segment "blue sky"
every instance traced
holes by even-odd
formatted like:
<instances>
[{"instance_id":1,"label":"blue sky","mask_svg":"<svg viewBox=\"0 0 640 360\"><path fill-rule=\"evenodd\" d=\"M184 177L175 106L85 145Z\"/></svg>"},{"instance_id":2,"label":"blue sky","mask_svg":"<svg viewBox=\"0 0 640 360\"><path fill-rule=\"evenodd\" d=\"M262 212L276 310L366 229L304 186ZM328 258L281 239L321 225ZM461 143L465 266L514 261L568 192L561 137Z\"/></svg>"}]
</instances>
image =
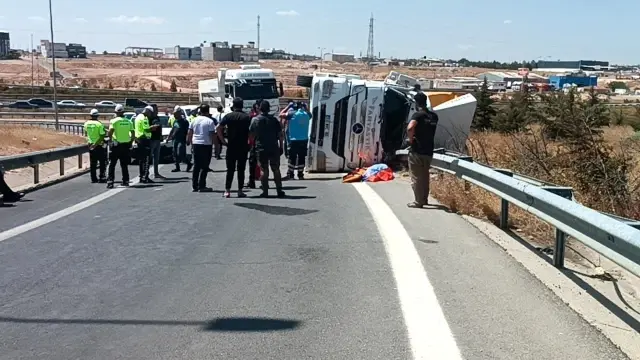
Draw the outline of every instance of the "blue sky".
<instances>
[{"instance_id":1,"label":"blue sky","mask_svg":"<svg viewBox=\"0 0 640 360\"><path fill-rule=\"evenodd\" d=\"M640 63L640 46L636 45L636 23L640 8L640 0L541 0L523 3L511 0L454 0L437 2L424 0L384 1L380 0L269 1L252 0L230 1L185 0L176 2L164 0L53 0L55 42L75 42L85 44L90 51L121 51L128 46L168 47L173 45L194 46L203 41L227 40L234 43L245 43L256 39L256 16L261 15L261 48L284 48L290 52L319 54L322 46L328 52L366 53L369 17L373 12L375 20L375 51L386 57L413 57L424 56L459 59L512 61L517 60L552 59L576 60L581 59L608 60L614 63ZM21 0L11 2L11 6L3 6L0 15L0 29L11 31L12 47L28 48L30 35L34 33L34 43L49 37L48 0Z\"/></svg>"}]
</instances>

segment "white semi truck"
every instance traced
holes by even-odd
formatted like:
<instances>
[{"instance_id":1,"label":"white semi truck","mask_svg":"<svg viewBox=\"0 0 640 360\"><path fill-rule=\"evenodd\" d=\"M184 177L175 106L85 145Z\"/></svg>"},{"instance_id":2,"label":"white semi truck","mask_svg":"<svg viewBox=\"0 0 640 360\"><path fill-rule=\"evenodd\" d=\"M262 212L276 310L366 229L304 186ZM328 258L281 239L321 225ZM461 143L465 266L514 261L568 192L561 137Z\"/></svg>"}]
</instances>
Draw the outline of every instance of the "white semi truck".
<instances>
[{"instance_id":1,"label":"white semi truck","mask_svg":"<svg viewBox=\"0 0 640 360\"><path fill-rule=\"evenodd\" d=\"M280 111L279 107L279 99L282 95L282 84L277 83L274 72L269 69L263 69L257 64L253 65L240 65L240 69L229 69L223 68L218 71L218 78L199 81L198 84L199 98L201 103L209 104L214 110L217 105L222 105L224 109L224 113L231 112L232 98L237 97L244 99L244 111L248 112L256 101L261 99L269 101L272 113L276 114Z\"/></svg>"},{"instance_id":2,"label":"white semi truck","mask_svg":"<svg viewBox=\"0 0 640 360\"><path fill-rule=\"evenodd\" d=\"M297 85L310 88L310 108L312 115L309 133L309 144L307 160L307 170L311 172L341 172L381 162L404 147L406 136L406 127L410 118L416 110L413 97L416 93L415 86L419 81L408 76L394 72L384 81L363 80L354 76L342 75L315 74L311 76L298 76ZM428 97L428 105L440 116L435 138L436 147L443 147L458 150L466 143L476 106L476 99L470 94L463 95L425 92Z\"/></svg>"}]
</instances>

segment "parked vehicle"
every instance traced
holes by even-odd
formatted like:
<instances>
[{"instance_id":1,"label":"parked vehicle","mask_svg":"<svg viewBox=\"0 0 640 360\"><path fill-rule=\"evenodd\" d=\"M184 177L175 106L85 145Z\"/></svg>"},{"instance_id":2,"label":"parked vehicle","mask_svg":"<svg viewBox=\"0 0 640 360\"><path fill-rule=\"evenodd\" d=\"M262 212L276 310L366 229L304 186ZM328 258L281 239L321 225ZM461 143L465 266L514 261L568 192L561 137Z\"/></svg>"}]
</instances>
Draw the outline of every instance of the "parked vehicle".
<instances>
[{"instance_id":1,"label":"parked vehicle","mask_svg":"<svg viewBox=\"0 0 640 360\"><path fill-rule=\"evenodd\" d=\"M43 99L37 98L33 98L26 101L31 104L36 105L40 108L53 108L53 103L54 102Z\"/></svg>"},{"instance_id":2,"label":"parked vehicle","mask_svg":"<svg viewBox=\"0 0 640 360\"><path fill-rule=\"evenodd\" d=\"M124 106L126 107L139 108L143 108L149 105L150 104L146 102L136 98L127 98L126 97Z\"/></svg>"},{"instance_id":3,"label":"parked vehicle","mask_svg":"<svg viewBox=\"0 0 640 360\"><path fill-rule=\"evenodd\" d=\"M115 108L116 104L115 102L111 101L99 101L101 102L97 102L93 105L96 107L102 107Z\"/></svg>"},{"instance_id":4,"label":"parked vehicle","mask_svg":"<svg viewBox=\"0 0 640 360\"><path fill-rule=\"evenodd\" d=\"M72 100L61 100L63 101L59 101L57 104L59 108L82 108L86 107L86 105L82 103L77 102Z\"/></svg>"},{"instance_id":5,"label":"parked vehicle","mask_svg":"<svg viewBox=\"0 0 640 360\"><path fill-rule=\"evenodd\" d=\"M11 103L7 106L8 108L23 109L38 109L39 107L38 105L32 104L27 101L15 101L17 102Z\"/></svg>"}]
</instances>

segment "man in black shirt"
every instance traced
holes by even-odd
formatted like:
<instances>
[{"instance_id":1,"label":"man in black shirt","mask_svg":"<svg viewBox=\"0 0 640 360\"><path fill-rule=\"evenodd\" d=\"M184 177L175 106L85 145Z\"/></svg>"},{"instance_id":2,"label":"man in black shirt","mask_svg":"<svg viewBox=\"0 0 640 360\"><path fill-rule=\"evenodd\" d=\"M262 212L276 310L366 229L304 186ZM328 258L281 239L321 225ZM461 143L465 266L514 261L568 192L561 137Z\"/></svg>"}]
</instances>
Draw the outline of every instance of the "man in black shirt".
<instances>
[{"instance_id":1,"label":"man in black shirt","mask_svg":"<svg viewBox=\"0 0 640 360\"><path fill-rule=\"evenodd\" d=\"M273 173L278 198L286 196L282 189L282 182L280 168L280 158L283 153L284 147L284 138L280 121L273 116L269 114L270 109L270 105L268 101L263 101L260 105L260 110L261 114L252 119L250 129L251 136L255 141L255 148L261 172L260 180L262 185L262 190L261 197L268 197L268 188L269 168Z\"/></svg>"},{"instance_id":2,"label":"man in black shirt","mask_svg":"<svg viewBox=\"0 0 640 360\"><path fill-rule=\"evenodd\" d=\"M153 165L154 174L154 178L158 179L165 178L159 174L159 168L161 149L163 139L162 132L162 124L158 114L158 109L156 104L152 104L153 109L154 109L153 113L149 118L150 125L158 125L154 128L152 128L151 133L150 145L151 149L151 158Z\"/></svg>"},{"instance_id":3,"label":"man in black shirt","mask_svg":"<svg viewBox=\"0 0 640 360\"><path fill-rule=\"evenodd\" d=\"M168 140L173 140L173 154L175 162L175 168L171 172L180 172L180 164L184 162L187 164L187 172L191 171L193 165L187 157L186 150L187 135L189 130L189 121L184 116L182 109L178 108L174 113L175 120L170 134Z\"/></svg>"},{"instance_id":4,"label":"man in black shirt","mask_svg":"<svg viewBox=\"0 0 640 360\"><path fill-rule=\"evenodd\" d=\"M412 208L420 208L428 204L429 188L429 171L434 149L434 139L438 121L438 117L436 113L427 109L427 97L423 92L418 92L414 97L417 111L413 115L408 125L407 129L408 139L410 144L409 157L409 168L414 196L414 201L406 205Z\"/></svg>"},{"instance_id":5,"label":"man in black shirt","mask_svg":"<svg viewBox=\"0 0 640 360\"><path fill-rule=\"evenodd\" d=\"M248 142L249 136L249 126L251 122L251 118L247 113L243 112L243 99L238 97L233 99L232 108L232 112L225 115L217 127L217 136L227 148L225 159L227 168L225 190L224 197L229 198L235 170L237 169L238 174L238 197L243 197L247 196L243 192L243 187L247 160L249 148ZM224 131L225 127L227 132L227 140L224 139Z\"/></svg>"}]
</instances>

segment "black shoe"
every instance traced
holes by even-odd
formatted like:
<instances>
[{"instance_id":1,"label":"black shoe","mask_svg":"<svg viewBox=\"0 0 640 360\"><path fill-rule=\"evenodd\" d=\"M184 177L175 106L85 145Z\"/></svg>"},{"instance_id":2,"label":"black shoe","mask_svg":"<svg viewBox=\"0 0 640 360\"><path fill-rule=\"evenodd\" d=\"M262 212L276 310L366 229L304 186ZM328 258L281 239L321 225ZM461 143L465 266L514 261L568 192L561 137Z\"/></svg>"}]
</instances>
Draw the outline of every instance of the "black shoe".
<instances>
[{"instance_id":1,"label":"black shoe","mask_svg":"<svg viewBox=\"0 0 640 360\"><path fill-rule=\"evenodd\" d=\"M286 178L287 180L291 180L295 178L294 174L292 171L291 173L287 173Z\"/></svg>"},{"instance_id":2,"label":"black shoe","mask_svg":"<svg viewBox=\"0 0 640 360\"><path fill-rule=\"evenodd\" d=\"M186 172L190 172L193 166L193 165L194 164L191 163L187 164L187 167Z\"/></svg>"},{"instance_id":3,"label":"black shoe","mask_svg":"<svg viewBox=\"0 0 640 360\"><path fill-rule=\"evenodd\" d=\"M99 182L98 179L93 179L92 178L91 183L95 183L94 184Z\"/></svg>"},{"instance_id":4,"label":"black shoe","mask_svg":"<svg viewBox=\"0 0 640 360\"><path fill-rule=\"evenodd\" d=\"M11 194L3 196L2 201L7 203L11 203L19 201L25 194L21 192L19 193L12 192Z\"/></svg>"},{"instance_id":5,"label":"black shoe","mask_svg":"<svg viewBox=\"0 0 640 360\"><path fill-rule=\"evenodd\" d=\"M124 181L120 184L125 187L129 187L130 185L131 184L127 181Z\"/></svg>"},{"instance_id":6,"label":"black shoe","mask_svg":"<svg viewBox=\"0 0 640 360\"><path fill-rule=\"evenodd\" d=\"M110 183L112 182L108 183L107 182L106 188L109 189L113 189L114 187L114 183Z\"/></svg>"},{"instance_id":7,"label":"black shoe","mask_svg":"<svg viewBox=\"0 0 640 360\"><path fill-rule=\"evenodd\" d=\"M204 186L206 187L200 187L198 191L201 192L212 192L213 190L214 189Z\"/></svg>"},{"instance_id":8,"label":"black shoe","mask_svg":"<svg viewBox=\"0 0 640 360\"><path fill-rule=\"evenodd\" d=\"M180 168L176 168L170 171L173 173L178 172L182 171L181 170Z\"/></svg>"},{"instance_id":9,"label":"black shoe","mask_svg":"<svg viewBox=\"0 0 640 360\"><path fill-rule=\"evenodd\" d=\"M241 190L239 190L237 195L239 199L240 198L245 198L248 196Z\"/></svg>"},{"instance_id":10,"label":"black shoe","mask_svg":"<svg viewBox=\"0 0 640 360\"><path fill-rule=\"evenodd\" d=\"M148 178L147 177L144 181L145 184L151 184L155 183L154 181Z\"/></svg>"},{"instance_id":11,"label":"black shoe","mask_svg":"<svg viewBox=\"0 0 640 360\"><path fill-rule=\"evenodd\" d=\"M259 196L259 197L264 198L268 198L268 192L262 192Z\"/></svg>"},{"instance_id":12,"label":"black shoe","mask_svg":"<svg viewBox=\"0 0 640 360\"><path fill-rule=\"evenodd\" d=\"M251 189L255 189L256 187L256 186L255 182L251 182L247 183L246 187Z\"/></svg>"},{"instance_id":13,"label":"black shoe","mask_svg":"<svg viewBox=\"0 0 640 360\"><path fill-rule=\"evenodd\" d=\"M107 183L107 182L106 178L101 178L97 181L100 183Z\"/></svg>"},{"instance_id":14,"label":"black shoe","mask_svg":"<svg viewBox=\"0 0 640 360\"><path fill-rule=\"evenodd\" d=\"M192 189L192 192L199 192L199 189Z\"/></svg>"},{"instance_id":15,"label":"black shoe","mask_svg":"<svg viewBox=\"0 0 640 360\"><path fill-rule=\"evenodd\" d=\"M280 198L284 198L285 196L285 192L281 190L279 191L277 191L277 197Z\"/></svg>"},{"instance_id":16,"label":"black shoe","mask_svg":"<svg viewBox=\"0 0 640 360\"><path fill-rule=\"evenodd\" d=\"M300 172L297 176L299 180L304 180L304 173Z\"/></svg>"}]
</instances>

